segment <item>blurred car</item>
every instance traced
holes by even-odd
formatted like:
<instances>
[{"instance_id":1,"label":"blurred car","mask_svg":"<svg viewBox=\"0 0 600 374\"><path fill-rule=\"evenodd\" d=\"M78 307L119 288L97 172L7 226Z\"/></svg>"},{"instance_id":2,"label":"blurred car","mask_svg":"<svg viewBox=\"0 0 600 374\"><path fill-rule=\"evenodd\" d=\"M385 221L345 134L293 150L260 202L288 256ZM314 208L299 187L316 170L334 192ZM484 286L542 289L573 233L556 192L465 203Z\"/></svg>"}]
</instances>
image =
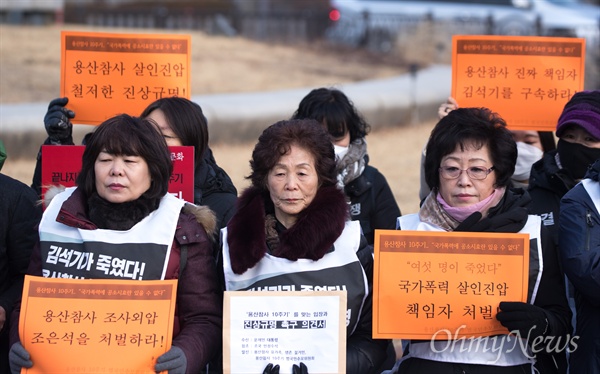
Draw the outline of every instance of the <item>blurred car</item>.
<instances>
[{"instance_id":1,"label":"blurred car","mask_svg":"<svg viewBox=\"0 0 600 374\"><path fill-rule=\"evenodd\" d=\"M392 50L402 22L416 22L421 20L465 22L465 20L477 20L486 24L486 33L498 35L535 35L580 37L585 38L588 48L600 49L600 6L584 3L576 0L402 0L331 0L333 9L330 13L330 19L335 22L328 32L329 38L343 43L368 46L372 49L382 52L388 52Z\"/></svg>"}]
</instances>

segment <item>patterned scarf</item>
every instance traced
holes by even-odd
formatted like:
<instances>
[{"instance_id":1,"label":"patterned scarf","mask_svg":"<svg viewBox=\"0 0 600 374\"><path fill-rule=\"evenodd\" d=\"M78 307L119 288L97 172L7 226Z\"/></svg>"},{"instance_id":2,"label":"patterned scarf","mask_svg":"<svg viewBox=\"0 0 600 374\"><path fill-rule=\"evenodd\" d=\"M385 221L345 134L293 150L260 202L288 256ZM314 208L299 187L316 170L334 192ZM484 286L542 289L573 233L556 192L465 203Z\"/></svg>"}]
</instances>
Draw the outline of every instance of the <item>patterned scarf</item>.
<instances>
[{"instance_id":1,"label":"patterned scarf","mask_svg":"<svg viewBox=\"0 0 600 374\"><path fill-rule=\"evenodd\" d=\"M367 148L366 142L364 138L359 138L350 143L348 151L342 159L337 161L336 169L339 188L343 189L345 185L357 178L362 174L366 166Z\"/></svg>"},{"instance_id":2,"label":"patterned scarf","mask_svg":"<svg viewBox=\"0 0 600 374\"><path fill-rule=\"evenodd\" d=\"M442 197L436 189L432 190L423 203L419 212L419 217L422 222L426 222L439 227L446 231L453 231L467 217L476 211L481 212L483 218L487 217L489 210L501 201L505 193L506 188L496 188L493 193L487 198L478 203L465 207L451 207L444 201Z\"/></svg>"}]
</instances>

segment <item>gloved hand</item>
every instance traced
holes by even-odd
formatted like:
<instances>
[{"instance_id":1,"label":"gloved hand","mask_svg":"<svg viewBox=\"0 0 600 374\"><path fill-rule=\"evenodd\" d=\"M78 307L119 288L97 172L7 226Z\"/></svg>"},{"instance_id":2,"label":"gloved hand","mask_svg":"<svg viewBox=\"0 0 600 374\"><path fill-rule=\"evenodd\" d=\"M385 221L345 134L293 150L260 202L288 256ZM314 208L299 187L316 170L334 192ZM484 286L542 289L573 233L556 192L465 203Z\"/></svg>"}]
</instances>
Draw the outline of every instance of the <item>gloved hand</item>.
<instances>
[{"instance_id":1,"label":"gloved hand","mask_svg":"<svg viewBox=\"0 0 600 374\"><path fill-rule=\"evenodd\" d=\"M292 368L292 374L308 374L307 367L306 365L301 362L299 365L294 364Z\"/></svg>"},{"instance_id":2,"label":"gloved hand","mask_svg":"<svg viewBox=\"0 0 600 374\"><path fill-rule=\"evenodd\" d=\"M279 374L280 372L280 366L278 365L274 365L271 363L269 363L265 368L263 372L263 374Z\"/></svg>"},{"instance_id":3,"label":"gloved hand","mask_svg":"<svg viewBox=\"0 0 600 374\"><path fill-rule=\"evenodd\" d=\"M520 208L516 209L511 209L510 211L481 219L481 212L475 212L465 219L454 231L483 232L500 232L513 233L518 232L522 229L526 222L528 213L525 208Z\"/></svg>"},{"instance_id":4,"label":"gloved hand","mask_svg":"<svg viewBox=\"0 0 600 374\"><path fill-rule=\"evenodd\" d=\"M169 374L185 374L187 366L187 360L185 355L182 349L176 346L172 346L170 350L158 357L157 362L155 366L155 370L157 373L163 371L168 371Z\"/></svg>"},{"instance_id":5,"label":"gloved hand","mask_svg":"<svg viewBox=\"0 0 600 374\"><path fill-rule=\"evenodd\" d=\"M541 308L531 304L520 302L500 302L499 306L501 311L497 313L496 319L511 332L519 333L520 337L531 341L540 336L544 336L548 333L549 323L546 312Z\"/></svg>"},{"instance_id":6,"label":"gloved hand","mask_svg":"<svg viewBox=\"0 0 600 374\"><path fill-rule=\"evenodd\" d=\"M69 120L75 117L75 113L64 106L68 103L68 98L56 98L49 103L48 110L44 118L44 123L47 134L53 144L70 144L73 142L72 137L72 129L73 125Z\"/></svg>"},{"instance_id":7,"label":"gloved hand","mask_svg":"<svg viewBox=\"0 0 600 374\"><path fill-rule=\"evenodd\" d=\"M22 368L32 368L33 364L30 358L30 355L25 349L20 342L12 344L9 354L9 362L10 366L11 374L20 374Z\"/></svg>"}]
</instances>

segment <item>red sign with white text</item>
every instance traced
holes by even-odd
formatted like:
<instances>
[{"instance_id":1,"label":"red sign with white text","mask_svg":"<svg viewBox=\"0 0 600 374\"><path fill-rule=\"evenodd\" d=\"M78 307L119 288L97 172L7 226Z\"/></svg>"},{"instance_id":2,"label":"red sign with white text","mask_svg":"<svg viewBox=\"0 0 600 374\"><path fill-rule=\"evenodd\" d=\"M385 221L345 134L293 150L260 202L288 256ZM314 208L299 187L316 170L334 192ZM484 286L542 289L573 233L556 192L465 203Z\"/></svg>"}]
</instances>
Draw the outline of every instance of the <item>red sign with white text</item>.
<instances>
[{"instance_id":1,"label":"red sign with white text","mask_svg":"<svg viewBox=\"0 0 600 374\"><path fill-rule=\"evenodd\" d=\"M85 146L68 146L44 145L42 148L42 173L41 177L42 185L42 198L50 186L59 186L70 187L75 186L77 177L81 169L82 157ZM168 192L188 202L194 202L194 147L190 146L173 146L169 148L174 168L170 179Z\"/></svg>"}]
</instances>

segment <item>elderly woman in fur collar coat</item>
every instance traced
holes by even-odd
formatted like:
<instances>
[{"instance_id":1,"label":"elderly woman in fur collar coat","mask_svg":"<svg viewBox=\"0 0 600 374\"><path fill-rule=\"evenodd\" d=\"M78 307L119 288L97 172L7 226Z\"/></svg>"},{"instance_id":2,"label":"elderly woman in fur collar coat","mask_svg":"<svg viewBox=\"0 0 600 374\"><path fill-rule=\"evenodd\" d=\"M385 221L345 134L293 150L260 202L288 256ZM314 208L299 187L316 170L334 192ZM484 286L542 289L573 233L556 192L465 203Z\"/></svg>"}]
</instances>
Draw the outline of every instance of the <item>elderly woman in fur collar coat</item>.
<instances>
[{"instance_id":1,"label":"elderly woman in fur collar coat","mask_svg":"<svg viewBox=\"0 0 600 374\"><path fill-rule=\"evenodd\" d=\"M207 208L188 204L168 193L168 184L173 165L166 142L154 123L126 115L120 115L107 120L96 129L84 152L76 188L69 188L54 197L44 212L39 228L39 242L33 252L28 273L46 277L66 277L106 279L111 278L144 280L179 279L174 324L172 348L157 359L154 370L172 373L199 373L217 353L222 334L222 302L210 237L216 225L214 213ZM35 366L37 358L29 354L21 344L17 333L18 325L11 325L11 336L13 343L9 356L12 373L19 373L21 368ZM70 250L85 253L94 259L85 266L69 266L53 259ZM120 270L117 263L126 262L139 264L139 273L131 266ZM99 256L109 256L110 268L100 266ZM114 359L118 370L119 357Z\"/></svg>"},{"instance_id":2,"label":"elderly woman in fur collar coat","mask_svg":"<svg viewBox=\"0 0 600 374\"><path fill-rule=\"evenodd\" d=\"M371 247L367 245L358 222L348 220L348 205L343 192L336 187L336 179L334 150L329 136L324 127L313 119L281 121L267 128L259 138L252 155L250 180L252 184L239 198L237 211L222 232L224 281L226 290L250 290L283 285L300 290L300 285L345 286L348 293L348 306L350 319L347 323L347 373L374 373L385 358L388 340L372 340L371 295L373 260Z\"/></svg>"}]
</instances>

